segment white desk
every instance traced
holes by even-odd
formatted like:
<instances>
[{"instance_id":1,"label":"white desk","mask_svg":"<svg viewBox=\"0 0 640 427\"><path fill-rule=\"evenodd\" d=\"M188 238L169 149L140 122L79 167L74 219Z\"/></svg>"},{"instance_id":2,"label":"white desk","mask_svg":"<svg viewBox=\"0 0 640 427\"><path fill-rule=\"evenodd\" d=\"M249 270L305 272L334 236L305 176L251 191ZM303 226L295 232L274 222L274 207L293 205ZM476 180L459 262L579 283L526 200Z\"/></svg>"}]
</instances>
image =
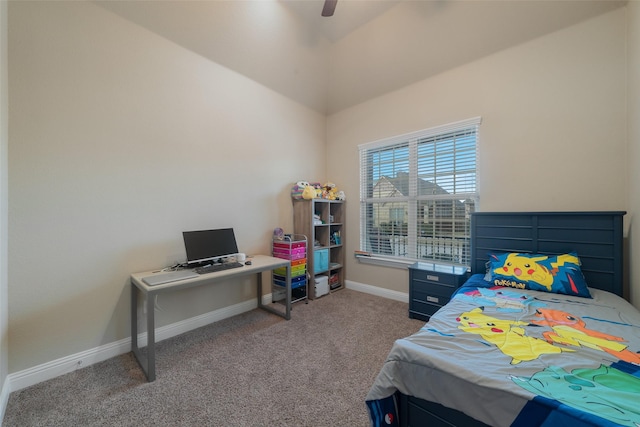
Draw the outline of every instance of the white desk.
<instances>
[{"instance_id":1,"label":"white desk","mask_svg":"<svg viewBox=\"0 0 640 427\"><path fill-rule=\"evenodd\" d=\"M137 360L150 382L155 380L156 375L155 368L155 327L154 296L159 294L197 286L210 285L242 276L252 274L257 274L257 291L258 307L279 315L289 320L291 309L291 268L289 260L262 255L258 255L251 258L252 264L237 268L201 275L196 277L158 285L149 286L141 278L155 274L151 271L131 274L131 330L132 350ZM279 311L270 306L262 305L262 273L282 267L286 267L286 289L285 312ZM143 294L145 307L148 339L146 357L142 353L138 345L138 294Z\"/></svg>"}]
</instances>

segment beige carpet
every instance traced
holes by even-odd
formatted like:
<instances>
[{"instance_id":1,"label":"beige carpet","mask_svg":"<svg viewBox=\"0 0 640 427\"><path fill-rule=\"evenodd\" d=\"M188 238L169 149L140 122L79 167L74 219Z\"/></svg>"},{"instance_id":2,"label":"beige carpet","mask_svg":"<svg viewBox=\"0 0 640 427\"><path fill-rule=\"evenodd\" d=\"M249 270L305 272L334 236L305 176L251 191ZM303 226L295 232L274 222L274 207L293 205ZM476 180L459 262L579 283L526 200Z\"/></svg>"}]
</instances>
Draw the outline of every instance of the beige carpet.
<instances>
[{"instance_id":1,"label":"beige carpet","mask_svg":"<svg viewBox=\"0 0 640 427\"><path fill-rule=\"evenodd\" d=\"M12 393L10 397L4 420L4 426L307 426L368 426L369 422L364 399L395 340L418 331L424 322L407 318L407 304L345 289L310 302L295 304L290 322L262 310L254 310L157 343L157 380L149 384L130 353Z\"/></svg>"}]
</instances>

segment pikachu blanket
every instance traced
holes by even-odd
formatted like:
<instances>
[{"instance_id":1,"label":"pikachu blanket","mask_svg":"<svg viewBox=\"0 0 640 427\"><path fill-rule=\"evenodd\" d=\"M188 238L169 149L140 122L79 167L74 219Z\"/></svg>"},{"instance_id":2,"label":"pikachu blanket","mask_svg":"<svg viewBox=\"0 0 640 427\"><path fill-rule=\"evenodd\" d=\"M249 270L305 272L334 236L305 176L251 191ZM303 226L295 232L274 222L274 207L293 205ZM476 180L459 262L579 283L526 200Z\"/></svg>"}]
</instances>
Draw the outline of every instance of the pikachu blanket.
<instances>
[{"instance_id":1,"label":"pikachu blanket","mask_svg":"<svg viewBox=\"0 0 640 427\"><path fill-rule=\"evenodd\" d=\"M419 332L395 343L366 399L372 427L402 425L397 409L396 391L455 409L475 419L493 426L629 426L640 427L640 312L620 297L597 289L590 289L592 299L535 291L493 287L479 275L473 275L446 306L439 310Z\"/></svg>"}]
</instances>

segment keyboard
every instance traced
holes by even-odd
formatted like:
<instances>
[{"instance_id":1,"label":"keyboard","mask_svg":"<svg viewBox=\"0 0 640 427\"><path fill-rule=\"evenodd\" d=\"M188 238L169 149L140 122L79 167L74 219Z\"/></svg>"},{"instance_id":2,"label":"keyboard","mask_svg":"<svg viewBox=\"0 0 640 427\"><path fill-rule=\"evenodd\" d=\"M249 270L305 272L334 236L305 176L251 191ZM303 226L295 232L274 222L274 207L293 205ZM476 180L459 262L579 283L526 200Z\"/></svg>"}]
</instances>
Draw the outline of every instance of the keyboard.
<instances>
[{"instance_id":1,"label":"keyboard","mask_svg":"<svg viewBox=\"0 0 640 427\"><path fill-rule=\"evenodd\" d=\"M204 274L226 270L241 267L244 265L238 262L227 262L225 263L220 263L194 268L196 269L192 270L198 274Z\"/></svg>"},{"instance_id":2,"label":"keyboard","mask_svg":"<svg viewBox=\"0 0 640 427\"><path fill-rule=\"evenodd\" d=\"M143 277L142 280L144 282L149 286L153 286L168 283L187 279L191 278L198 277L198 275L189 270L178 270L174 271L164 272Z\"/></svg>"}]
</instances>

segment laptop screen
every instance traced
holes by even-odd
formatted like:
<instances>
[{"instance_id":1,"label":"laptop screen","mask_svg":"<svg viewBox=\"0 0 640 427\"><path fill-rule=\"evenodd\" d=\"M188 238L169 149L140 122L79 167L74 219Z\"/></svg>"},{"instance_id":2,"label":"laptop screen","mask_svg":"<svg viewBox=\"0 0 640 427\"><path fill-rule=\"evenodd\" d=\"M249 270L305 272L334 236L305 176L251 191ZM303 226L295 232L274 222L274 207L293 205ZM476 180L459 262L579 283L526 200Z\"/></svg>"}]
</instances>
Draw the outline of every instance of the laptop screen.
<instances>
[{"instance_id":1,"label":"laptop screen","mask_svg":"<svg viewBox=\"0 0 640 427\"><path fill-rule=\"evenodd\" d=\"M189 264L215 260L227 256L237 254L238 250L233 228L226 228L224 229L219 229L192 231L183 232L183 236L187 258Z\"/></svg>"}]
</instances>

